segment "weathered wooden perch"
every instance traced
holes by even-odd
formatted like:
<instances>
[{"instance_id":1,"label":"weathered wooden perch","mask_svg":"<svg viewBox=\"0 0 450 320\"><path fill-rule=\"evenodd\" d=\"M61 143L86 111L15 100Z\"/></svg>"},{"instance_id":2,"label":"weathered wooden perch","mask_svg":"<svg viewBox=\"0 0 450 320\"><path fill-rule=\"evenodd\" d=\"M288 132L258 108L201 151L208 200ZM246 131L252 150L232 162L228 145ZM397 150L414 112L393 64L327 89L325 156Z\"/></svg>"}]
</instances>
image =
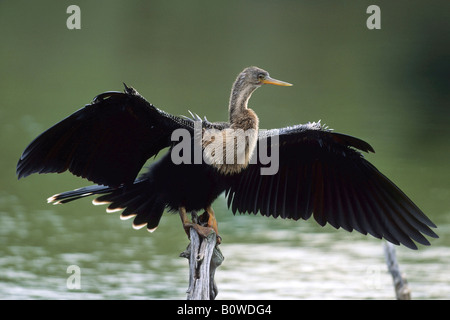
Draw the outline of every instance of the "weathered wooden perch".
<instances>
[{"instance_id":1,"label":"weathered wooden perch","mask_svg":"<svg viewBox=\"0 0 450 320\"><path fill-rule=\"evenodd\" d=\"M400 271L399 265L398 265L396 257L396 253L394 245L390 243L386 242L384 248L385 256L388 269L392 276L397 300L411 300L411 292L408 286L407 281L404 275Z\"/></svg>"},{"instance_id":2,"label":"weathered wooden perch","mask_svg":"<svg viewBox=\"0 0 450 320\"><path fill-rule=\"evenodd\" d=\"M214 279L216 268L220 266L224 258L218 246L216 233L212 231L207 238L204 238L199 235L194 228L190 228L190 243L184 252L179 255L189 260L189 287L187 291L187 300L214 300L217 295L218 290Z\"/></svg>"}]
</instances>

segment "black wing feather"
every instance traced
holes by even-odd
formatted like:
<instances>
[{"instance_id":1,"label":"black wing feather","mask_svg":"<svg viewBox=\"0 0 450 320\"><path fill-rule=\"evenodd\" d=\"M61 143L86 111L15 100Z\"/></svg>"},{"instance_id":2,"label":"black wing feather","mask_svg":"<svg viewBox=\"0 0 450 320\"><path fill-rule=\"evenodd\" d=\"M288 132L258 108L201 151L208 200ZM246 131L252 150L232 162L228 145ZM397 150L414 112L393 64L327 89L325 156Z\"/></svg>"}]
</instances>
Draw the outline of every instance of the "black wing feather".
<instances>
[{"instance_id":1,"label":"black wing feather","mask_svg":"<svg viewBox=\"0 0 450 320\"><path fill-rule=\"evenodd\" d=\"M95 183L116 187L122 184L129 184L133 182L147 159L155 155L162 149L171 144L170 137L173 130L179 128L193 129L193 120L186 118L181 118L170 115L158 109L149 103L133 89L125 86L125 92L108 92L98 95L92 102L55 125L40 135L26 148L17 164L17 174L19 179L34 173L45 173L69 171L75 175L85 178Z\"/></svg>"},{"instance_id":2,"label":"black wing feather","mask_svg":"<svg viewBox=\"0 0 450 320\"><path fill-rule=\"evenodd\" d=\"M227 190L228 204L234 212L261 214L267 216L307 220L311 215L322 226L329 222L335 228L342 228L348 231L356 230L364 234L368 233L378 238L384 238L395 244L401 243L410 248L417 249L413 240L425 245L430 244L423 234L433 237L438 237L430 228L436 227L406 195L362 156L359 151L374 152L373 148L367 143L357 138L331 131L317 123L261 132L259 136L258 147L263 139L272 140L275 136L277 140L263 144L279 148L279 171L273 175L260 175L260 169L266 166L255 160L240 174L233 177Z\"/></svg>"}]
</instances>

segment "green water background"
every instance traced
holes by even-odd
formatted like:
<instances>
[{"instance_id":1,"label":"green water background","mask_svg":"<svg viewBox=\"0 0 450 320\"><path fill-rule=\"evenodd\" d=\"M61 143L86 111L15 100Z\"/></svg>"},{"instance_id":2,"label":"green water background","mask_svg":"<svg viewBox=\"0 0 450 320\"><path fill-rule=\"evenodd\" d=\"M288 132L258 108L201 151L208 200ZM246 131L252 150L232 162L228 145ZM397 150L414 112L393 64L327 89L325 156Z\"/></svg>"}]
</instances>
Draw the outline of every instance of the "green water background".
<instances>
[{"instance_id":1,"label":"green water background","mask_svg":"<svg viewBox=\"0 0 450 320\"><path fill-rule=\"evenodd\" d=\"M81 30L68 30L66 26L68 1L0 1L0 8L0 299L39 299L184 299L187 286L187 260L178 257L188 243L177 216L165 215L156 233L132 230L130 221L120 221L117 214L106 214L102 207L93 207L88 200L62 206L49 206L45 200L49 195L83 186L89 183L69 174L35 175L17 182L14 166L26 145L41 132L84 105L101 92L122 89L122 81L134 87L153 104L170 113L187 115L190 110L213 121L225 121L230 87L236 75L246 66L257 65L269 71L273 77L293 83L292 88L264 87L253 95L249 105L259 114L261 128L272 128L320 120L338 131L359 137L369 142L377 152L366 157L396 183L438 226L439 239L415 252L399 246L397 252L402 270L407 274L414 298L450 298L450 184L449 149L450 1L376 1L381 9L381 30L369 30L366 26L368 1L75 1L81 10ZM224 242L221 247L226 258L216 277L220 291L218 299L296 299L308 298L353 299L389 299L394 297L391 280L384 263L382 241L327 226L321 229L314 221L284 221L255 216L232 216L221 197L214 204ZM81 289L69 289L67 268L72 265L80 266Z\"/></svg>"}]
</instances>

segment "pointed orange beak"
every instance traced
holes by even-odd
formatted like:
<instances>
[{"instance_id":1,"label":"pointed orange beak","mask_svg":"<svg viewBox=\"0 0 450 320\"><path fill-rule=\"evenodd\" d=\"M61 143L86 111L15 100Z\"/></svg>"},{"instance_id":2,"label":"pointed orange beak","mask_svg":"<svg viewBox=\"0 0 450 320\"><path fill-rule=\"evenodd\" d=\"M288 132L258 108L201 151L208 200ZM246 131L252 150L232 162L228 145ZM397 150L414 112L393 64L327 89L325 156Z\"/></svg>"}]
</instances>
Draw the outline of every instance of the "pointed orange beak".
<instances>
[{"instance_id":1,"label":"pointed orange beak","mask_svg":"<svg viewBox=\"0 0 450 320\"><path fill-rule=\"evenodd\" d=\"M265 77L267 78L262 81L265 84L269 84L283 86L292 86L292 84L286 82L271 78L272 77Z\"/></svg>"}]
</instances>

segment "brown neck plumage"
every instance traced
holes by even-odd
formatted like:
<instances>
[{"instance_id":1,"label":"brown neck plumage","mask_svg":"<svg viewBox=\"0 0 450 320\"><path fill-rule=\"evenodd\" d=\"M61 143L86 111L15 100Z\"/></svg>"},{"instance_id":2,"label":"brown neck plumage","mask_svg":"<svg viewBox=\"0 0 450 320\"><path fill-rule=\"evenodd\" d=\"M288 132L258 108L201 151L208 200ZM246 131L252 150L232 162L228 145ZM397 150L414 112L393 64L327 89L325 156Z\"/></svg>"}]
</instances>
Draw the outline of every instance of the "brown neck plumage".
<instances>
[{"instance_id":1,"label":"brown neck plumage","mask_svg":"<svg viewBox=\"0 0 450 320\"><path fill-rule=\"evenodd\" d=\"M242 74L239 75L234 84L231 92L229 104L229 121L231 125L236 124L241 121L240 117L245 117L249 115L248 102L253 92L256 90L257 86L252 86L245 82L245 78ZM256 116L253 111L252 115Z\"/></svg>"}]
</instances>

